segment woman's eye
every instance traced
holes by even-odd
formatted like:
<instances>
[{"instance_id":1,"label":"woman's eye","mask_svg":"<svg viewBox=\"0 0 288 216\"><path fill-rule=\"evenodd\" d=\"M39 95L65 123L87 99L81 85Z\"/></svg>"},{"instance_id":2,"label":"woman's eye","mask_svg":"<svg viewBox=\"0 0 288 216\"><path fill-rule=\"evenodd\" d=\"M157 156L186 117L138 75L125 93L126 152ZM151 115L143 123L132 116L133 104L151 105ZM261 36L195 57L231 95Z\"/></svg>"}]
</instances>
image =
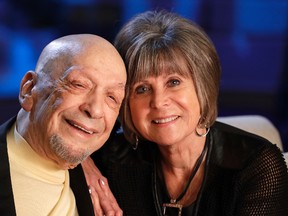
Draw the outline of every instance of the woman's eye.
<instances>
[{"instance_id":1,"label":"woman's eye","mask_svg":"<svg viewBox=\"0 0 288 216\"><path fill-rule=\"evenodd\" d=\"M174 80L169 80L168 85L174 87L172 86L176 86L180 84L180 81L176 79L172 79Z\"/></svg>"},{"instance_id":2,"label":"woman's eye","mask_svg":"<svg viewBox=\"0 0 288 216\"><path fill-rule=\"evenodd\" d=\"M135 89L136 94L142 94L150 90L149 89L147 86L140 86Z\"/></svg>"}]
</instances>

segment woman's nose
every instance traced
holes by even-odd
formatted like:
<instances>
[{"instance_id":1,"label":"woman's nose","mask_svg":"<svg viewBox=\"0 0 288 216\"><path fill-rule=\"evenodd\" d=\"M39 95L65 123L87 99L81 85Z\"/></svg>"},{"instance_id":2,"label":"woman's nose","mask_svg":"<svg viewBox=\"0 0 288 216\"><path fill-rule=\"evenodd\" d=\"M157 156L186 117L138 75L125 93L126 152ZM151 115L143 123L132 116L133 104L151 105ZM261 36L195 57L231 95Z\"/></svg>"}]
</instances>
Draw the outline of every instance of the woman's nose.
<instances>
[{"instance_id":1,"label":"woman's nose","mask_svg":"<svg viewBox=\"0 0 288 216\"><path fill-rule=\"evenodd\" d=\"M161 108L163 106L168 105L168 96L166 92L161 90L162 91L154 91L152 94L150 106L153 108Z\"/></svg>"}]
</instances>

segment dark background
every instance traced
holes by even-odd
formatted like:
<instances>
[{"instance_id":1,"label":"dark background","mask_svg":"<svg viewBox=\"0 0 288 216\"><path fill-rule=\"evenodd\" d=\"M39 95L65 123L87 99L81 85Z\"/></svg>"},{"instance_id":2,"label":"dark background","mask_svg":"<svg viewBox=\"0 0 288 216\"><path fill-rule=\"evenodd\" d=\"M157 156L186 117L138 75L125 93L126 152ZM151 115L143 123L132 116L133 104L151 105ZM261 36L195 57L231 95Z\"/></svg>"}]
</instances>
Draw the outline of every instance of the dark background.
<instances>
[{"instance_id":1,"label":"dark background","mask_svg":"<svg viewBox=\"0 0 288 216\"><path fill-rule=\"evenodd\" d=\"M136 13L151 9L165 9L176 12L198 23L208 33L218 50L223 70L219 103L219 116L254 114L264 115L274 123L279 130L284 144L284 150L288 150L288 71L288 40L287 36L288 26L288 0L154 0L48 0L0 0L0 118L1 122L16 114L19 108L18 101L18 94L19 84L23 74L28 70L34 69L37 58L45 45L52 40L63 35L78 33L94 33L104 37L112 42L116 33L124 22Z\"/></svg>"}]
</instances>

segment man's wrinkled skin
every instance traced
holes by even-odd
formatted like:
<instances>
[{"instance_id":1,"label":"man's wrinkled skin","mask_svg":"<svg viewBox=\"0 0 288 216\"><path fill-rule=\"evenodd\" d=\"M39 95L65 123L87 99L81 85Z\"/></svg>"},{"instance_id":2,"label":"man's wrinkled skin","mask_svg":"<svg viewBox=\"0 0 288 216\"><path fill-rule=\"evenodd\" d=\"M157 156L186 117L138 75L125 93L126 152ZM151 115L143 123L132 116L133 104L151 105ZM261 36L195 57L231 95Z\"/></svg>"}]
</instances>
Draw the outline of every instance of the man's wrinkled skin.
<instances>
[{"instance_id":1,"label":"man's wrinkled skin","mask_svg":"<svg viewBox=\"0 0 288 216\"><path fill-rule=\"evenodd\" d=\"M17 116L17 130L31 146L33 150L43 157L54 162L60 169L67 169L74 168L92 153L100 148L107 140L115 122L124 96L126 80L126 71L123 61L117 51L109 42L102 38L95 35L85 34L73 35L63 37L52 42L45 47L39 58L35 71L28 71L23 77L20 88L19 100L22 107ZM117 215L121 211L108 187L101 187L105 192L105 196L100 197L102 203L99 209L98 198L93 191L101 188L91 188L92 192L91 198L92 198L96 215Z\"/></svg>"}]
</instances>

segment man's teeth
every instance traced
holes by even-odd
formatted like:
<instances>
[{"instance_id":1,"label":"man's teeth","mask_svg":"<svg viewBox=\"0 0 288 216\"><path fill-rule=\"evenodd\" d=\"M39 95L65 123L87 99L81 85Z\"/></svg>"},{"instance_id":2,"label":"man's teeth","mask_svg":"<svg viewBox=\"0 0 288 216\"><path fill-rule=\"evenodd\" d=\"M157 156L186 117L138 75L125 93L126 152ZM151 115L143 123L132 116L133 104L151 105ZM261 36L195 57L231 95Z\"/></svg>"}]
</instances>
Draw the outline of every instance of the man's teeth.
<instances>
[{"instance_id":1,"label":"man's teeth","mask_svg":"<svg viewBox=\"0 0 288 216\"><path fill-rule=\"evenodd\" d=\"M90 131L78 125L74 124L72 125L74 126L89 134L93 134L93 131Z\"/></svg>"},{"instance_id":2,"label":"man's teeth","mask_svg":"<svg viewBox=\"0 0 288 216\"><path fill-rule=\"evenodd\" d=\"M171 117L163 119L158 120L154 120L155 123L157 124L166 123L174 120L178 118L178 116L174 116L176 117Z\"/></svg>"}]
</instances>

